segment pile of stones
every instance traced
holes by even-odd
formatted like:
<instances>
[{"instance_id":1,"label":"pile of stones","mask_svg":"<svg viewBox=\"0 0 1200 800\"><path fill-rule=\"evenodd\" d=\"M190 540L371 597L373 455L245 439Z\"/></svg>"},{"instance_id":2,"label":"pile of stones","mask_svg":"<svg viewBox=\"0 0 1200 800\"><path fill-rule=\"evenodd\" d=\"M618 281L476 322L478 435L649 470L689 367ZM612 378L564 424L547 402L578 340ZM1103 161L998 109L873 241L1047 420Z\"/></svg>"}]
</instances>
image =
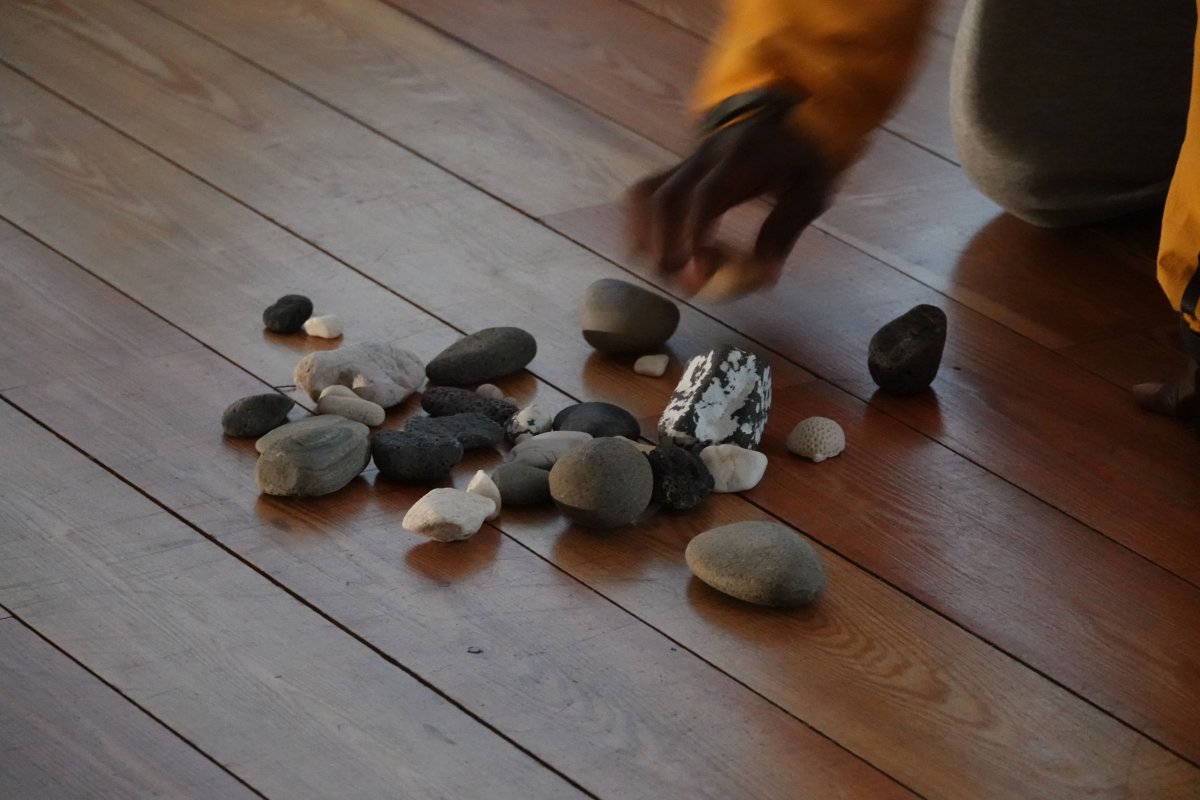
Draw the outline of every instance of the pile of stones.
<instances>
[{"instance_id":1,"label":"pile of stones","mask_svg":"<svg viewBox=\"0 0 1200 800\"><path fill-rule=\"evenodd\" d=\"M620 529L657 511L686 512L699 506L711 492L745 492L760 483L769 461L758 449L771 408L771 370L761 356L727 344L688 361L658 420L658 444L639 443L640 424L627 410L606 402L581 402L551 413L535 404L522 407L491 383L525 368L537 355L537 343L529 333L516 327L493 327L462 337L426 364L396 342L364 342L304 356L294 369L294 384L316 402L317 415L289 423L294 401L276 392L241 398L227 408L222 421L226 436L257 439L256 484L264 494L309 498L341 490L373 462L382 479L423 484L444 480L468 451L486 447L507 450L507 458L489 472L477 471L465 490L435 487L412 505L401 524L412 532L445 542L469 539L503 508L554 504L573 524L596 529ZM825 585L825 573L815 549L790 527L768 522L745 522L705 531L690 542L684 556L693 574L717 590L750 602L776 606L811 604ZM680 312L672 301L632 284L608 278L592 284L583 302L583 337L601 353L638 356L633 368L640 375L662 376L670 357L660 352L677 327ZM946 332L944 313L923 305L883 327L871 342L869 368L883 391L912 394L936 376ZM845 433L833 419L814 417L801 421L786 439L789 451L818 463L845 450ZM289 294L263 312L266 328L282 334L307 330L313 306L307 298ZM387 412L420 389L421 410L398 429L382 428ZM320 331L341 330L340 324L321 323Z\"/></svg>"}]
</instances>

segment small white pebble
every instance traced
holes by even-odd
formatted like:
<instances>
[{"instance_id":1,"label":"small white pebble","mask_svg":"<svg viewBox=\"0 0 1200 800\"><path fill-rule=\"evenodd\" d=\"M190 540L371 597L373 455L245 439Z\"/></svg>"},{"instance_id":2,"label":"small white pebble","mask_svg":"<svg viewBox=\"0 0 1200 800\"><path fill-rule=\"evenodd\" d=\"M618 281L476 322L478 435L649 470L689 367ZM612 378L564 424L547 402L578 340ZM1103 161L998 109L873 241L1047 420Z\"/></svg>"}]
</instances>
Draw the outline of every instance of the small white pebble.
<instances>
[{"instance_id":1,"label":"small white pebble","mask_svg":"<svg viewBox=\"0 0 1200 800\"><path fill-rule=\"evenodd\" d=\"M485 383L477 387L476 392L478 395L491 399L503 399L505 396L502 390L493 384Z\"/></svg>"},{"instance_id":2,"label":"small white pebble","mask_svg":"<svg viewBox=\"0 0 1200 800\"><path fill-rule=\"evenodd\" d=\"M768 460L766 454L729 444L721 444L704 448L700 453L700 458L708 468L714 479L714 492L737 492L749 490L758 484L764 475Z\"/></svg>"},{"instance_id":3,"label":"small white pebble","mask_svg":"<svg viewBox=\"0 0 1200 800\"><path fill-rule=\"evenodd\" d=\"M797 424L787 438L786 446L794 454L808 458L817 463L840 454L845 448L846 443L843 429L836 421L823 417L815 416L806 419Z\"/></svg>"},{"instance_id":4,"label":"small white pebble","mask_svg":"<svg viewBox=\"0 0 1200 800\"><path fill-rule=\"evenodd\" d=\"M310 317L302 326L307 335L322 338L334 339L343 335L343 326L339 318L333 314Z\"/></svg>"},{"instance_id":5,"label":"small white pebble","mask_svg":"<svg viewBox=\"0 0 1200 800\"><path fill-rule=\"evenodd\" d=\"M478 470L469 483L465 491L493 500L496 509L485 519L489 521L494 519L499 515L501 508L501 497L498 487L489 475L484 470Z\"/></svg>"},{"instance_id":6,"label":"small white pebble","mask_svg":"<svg viewBox=\"0 0 1200 800\"><path fill-rule=\"evenodd\" d=\"M329 396L340 396L357 398L358 396L352 389L346 386L338 384L333 384L328 386L320 392L318 400L323 399Z\"/></svg>"},{"instance_id":7,"label":"small white pebble","mask_svg":"<svg viewBox=\"0 0 1200 800\"><path fill-rule=\"evenodd\" d=\"M659 354L657 355L649 355L643 356L637 359L634 365L634 371L638 374L656 377L662 376L665 372L669 362L669 356L665 354Z\"/></svg>"}]
</instances>

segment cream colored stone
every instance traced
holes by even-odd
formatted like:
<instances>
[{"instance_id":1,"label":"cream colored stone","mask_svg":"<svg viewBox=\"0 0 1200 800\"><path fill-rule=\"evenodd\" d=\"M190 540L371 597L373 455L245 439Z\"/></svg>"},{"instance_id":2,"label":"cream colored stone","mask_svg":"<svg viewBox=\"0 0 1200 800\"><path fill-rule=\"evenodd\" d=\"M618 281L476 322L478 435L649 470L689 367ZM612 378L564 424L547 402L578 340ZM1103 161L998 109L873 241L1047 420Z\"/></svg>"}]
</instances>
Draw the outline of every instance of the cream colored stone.
<instances>
[{"instance_id":1,"label":"cream colored stone","mask_svg":"<svg viewBox=\"0 0 1200 800\"><path fill-rule=\"evenodd\" d=\"M490 476L484 470L479 470L472 478L467 487L466 491L492 500L496 506L492 514L487 517L488 521L495 519L500 513L502 501L499 489Z\"/></svg>"},{"instance_id":2,"label":"cream colored stone","mask_svg":"<svg viewBox=\"0 0 1200 800\"><path fill-rule=\"evenodd\" d=\"M635 373L654 377L661 377L666 371L669 361L669 356L665 354L658 354L654 355L648 355L638 358L634 365L634 369Z\"/></svg>"},{"instance_id":3,"label":"cream colored stone","mask_svg":"<svg viewBox=\"0 0 1200 800\"><path fill-rule=\"evenodd\" d=\"M765 454L729 444L722 444L704 448L700 453L700 458L708 468L714 479L714 492L737 492L749 490L758 484L764 475L768 460Z\"/></svg>"},{"instance_id":4,"label":"cream colored stone","mask_svg":"<svg viewBox=\"0 0 1200 800\"><path fill-rule=\"evenodd\" d=\"M469 538L479 531L486 519L495 511L496 505L490 498L460 490L447 488L439 488L431 491L418 500L409 510L401 522L405 529L442 542L459 541Z\"/></svg>"},{"instance_id":5,"label":"cream colored stone","mask_svg":"<svg viewBox=\"0 0 1200 800\"><path fill-rule=\"evenodd\" d=\"M385 418L386 412L380 405L358 397L349 397L338 394L325 395L317 403L317 413L321 415L334 414L373 427L381 425Z\"/></svg>"},{"instance_id":6,"label":"cream colored stone","mask_svg":"<svg viewBox=\"0 0 1200 800\"><path fill-rule=\"evenodd\" d=\"M339 317L332 315L312 316L302 326L306 334L314 337L332 339L341 337L343 333L343 326Z\"/></svg>"}]
</instances>

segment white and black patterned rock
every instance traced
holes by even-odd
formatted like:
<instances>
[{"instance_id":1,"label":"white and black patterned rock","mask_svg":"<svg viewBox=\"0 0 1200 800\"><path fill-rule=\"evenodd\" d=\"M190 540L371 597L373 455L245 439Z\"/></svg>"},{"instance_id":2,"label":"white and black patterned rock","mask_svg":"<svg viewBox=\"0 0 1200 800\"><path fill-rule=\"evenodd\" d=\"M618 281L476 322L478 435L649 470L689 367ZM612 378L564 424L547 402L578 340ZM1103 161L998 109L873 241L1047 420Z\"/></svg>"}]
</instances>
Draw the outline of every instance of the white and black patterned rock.
<instances>
[{"instance_id":1,"label":"white and black patterned rock","mask_svg":"<svg viewBox=\"0 0 1200 800\"><path fill-rule=\"evenodd\" d=\"M295 423L275 429L256 444L261 453L256 466L256 481L262 493L284 496L320 496L342 488L365 469L370 460L367 426L343 418L330 416L331 422L312 424Z\"/></svg>"},{"instance_id":2,"label":"white and black patterned rock","mask_svg":"<svg viewBox=\"0 0 1200 800\"><path fill-rule=\"evenodd\" d=\"M594 349L607 353L645 353L659 349L674 333L680 319L679 308L669 299L633 284L614 279L601 279L590 285L584 298L581 325L584 338Z\"/></svg>"},{"instance_id":3,"label":"white and black patterned rock","mask_svg":"<svg viewBox=\"0 0 1200 800\"><path fill-rule=\"evenodd\" d=\"M466 413L480 413L502 426L506 425L508 421L518 410L517 406L507 401L484 397L472 391L456 387L446 386L434 386L427 389L422 393L421 402L422 407L429 415L437 417Z\"/></svg>"},{"instance_id":4,"label":"white and black patterned rock","mask_svg":"<svg viewBox=\"0 0 1200 800\"><path fill-rule=\"evenodd\" d=\"M509 462L497 466L490 475L500 493L503 505L512 507L542 505L551 502L549 483L549 471L518 462Z\"/></svg>"},{"instance_id":5,"label":"white and black patterned rock","mask_svg":"<svg viewBox=\"0 0 1200 800\"><path fill-rule=\"evenodd\" d=\"M702 533L692 539L685 551L685 560L695 576L716 590L745 601L768 606L791 607L808 605L817 598L826 585L826 575L818 554L808 542L790 528L772 522L752 521L725 525Z\"/></svg>"},{"instance_id":6,"label":"white and black patterned rock","mask_svg":"<svg viewBox=\"0 0 1200 800\"><path fill-rule=\"evenodd\" d=\"M406 431L447 435L457 439L465 450L493 447L504 441L505 433L503 426L484 415L474 411L446 416L416 416L409 419L405 426Z\"/></svg>"},{"instance_id":7,"label":"white and black patterned rock","mask_svg":"<svg viewBox=\"0 0 1200 800\"><path fill-rule=\"evenodd\" d=\"M704 463L699 457L687 450L668 443L662 443L646 455L654 475L652 501L669 510L686 511L698 506L713 490L714 484L713 477Z\"/></svg>"},{"instance_id":8,"label":"white and black patterned rock","mask_svg":"<svg viewBox=\"0 0 1200 800\"><path fill-rule=\"evenodd\" d=\"M670 398L658 424L660 438L694 451L709 445L728 443L752 449L759 444L766 426L771 404L771 378L769 365L760 357L732 346L724 346L691 360Z\"/></svg>"},{"instance_id":9,"label":"white and black patterned rock","mask_svg":"<svg viewBox=\"0 0 1200 800\"><path fill-rule=\"evenodd\" d=\"M591 434L579 431L550 431L524 440L512 448L510 454L513 461L546 470L551 469L559 458L571 450L591 440Z\"/></svg>"},{"instance_id":10,"label":"white and black patterned rock","mask_svg":"<svg viewBox=\"0 0 1200 800\"><path fill-rule=\"evenodd\" d=\"M423 364L416 355L396 344L381 342L366 342L333 350L313 352L301 359L294 371L294 383L316 400L329 385L343 385L352 388L357 395L386 409L398 404L415 391L424 380Z\"/></svg>"},{"instance_id":11,"label":"white and black patterned rock","mask_svg":"<svg viewBox=\"0 0 1200 800\"><path fill-rule=\"evenodd\" d=\"M491 499L477 494L450 488L438 488L432 490L416 502L408 511L402 521L403 528L441 542L461 541L469 538L479 531L486 519L495 512L495 504Z\"/></svg>"},{"instance_id":12,"label":"white and black patterned rock","mask_svg":"<svg viewBox=\"0 0 1200 800\"><path fill-rule=\"evenodd\" d=\"M262 315L264 326L267 330L277 333L289 334L299 332L313 313L313 305L310 299L301 295L284 295L264 310Z\"/></svg>"},{"instance_id":13,"label":"white and black patterned rock","mask_svg":"<svg viewBox=\"0 0 1200 800\"><path fill-rule=\"evenodd\" d=\"M612 436L621 436L635 440L640 434L640 426L633 415L618 406L603 402L585 402L569 406L561 410L555 417L551 428L556 431L582 431L590 434L596 438Z\"/></svg>"},{"instance_id":14,"label":"white and black patterned rock","mask_svg":"<svg viewBox=\"0 0 1200 800\"><path fill-rule=\"evenodd\" d=\"M436 480L446 475L463 457L463 447L454 437L444 435L403 431L386 430L378 432L371 437L370 444L371 454L381 475L392 480L405 481L425 481Z\"/></svg>"},{"instance_id":15,"label":"white and black patterned rock","mask_svg":"<svg viewBox=\"0 0 1200 800\"><path fill-rule=\"evenodd\" d=\"M554 418L547 412L543 411L537 404L532 404L519 411L511 417L506 426L506 431L509 441L516 443L550 430Z\"/></svg>"},{"instance_id":16,"label":"white and black patterned rock","mask_svg":"<svg viewBox=\"0 0 1200 800\"><path fill-rule=\"evenodd\" d=\"M653 489L653 475L647 458L627 442L610 436L586 442L563 455L549 472L551 496L562 513L575 523L588 527L613 528L628 524L638 517L649 505Z\"/></svg>"},{"instance_id":17,"label":"white and black patterned rock","mask_svg":"<svg viewBox=\"0 0 1200 800\"><path fill-rule=\"evenodd\" d=\"M522 329L514 327L494 327L484 329L464 337L444 350L426 365L426 374L430 381L438 384L458 386L488 382L521 370L533 360L537 351L536 341L532 335Z\"/></svg>"},{"instance_id":18,"label":"white and black patterned rock","mask_svg":"<svg viewBox=\"0 0 1200 800\"><path fill-rule=\"evenodd\" d=\"M289 413L296 404L291 399L280 394L272 392L245 397L236 401L226 408L222 416L222 428L226 436L238 438L258 438L285 423Z\"/></svg>"},{"instance_id":19,"label":"white and black patterned rock","mask_svg":"<svg viewBox=\"0 0 1200 800\"><path fill-rule=\"evenodd\" d=\"M922 303L879 329L869 343L868 368L873 379L881 389L892 394L905 395L914 394L927 388L937 375L943 353L947 335L947 318L942 309Z\"/></svg>"}]
</instances>

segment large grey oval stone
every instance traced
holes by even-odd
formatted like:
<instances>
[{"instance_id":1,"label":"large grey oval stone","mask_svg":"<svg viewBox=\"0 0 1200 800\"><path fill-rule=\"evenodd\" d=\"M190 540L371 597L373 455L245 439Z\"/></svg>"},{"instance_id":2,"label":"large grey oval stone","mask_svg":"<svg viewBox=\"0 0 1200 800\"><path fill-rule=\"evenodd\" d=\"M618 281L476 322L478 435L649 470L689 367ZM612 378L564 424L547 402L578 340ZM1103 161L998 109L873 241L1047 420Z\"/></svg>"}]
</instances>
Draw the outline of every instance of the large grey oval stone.
<instances>
[{"instance_id":1,"label":"large grey oval stone","mask_svg":"<svg viewBox=\"0 0 1200 800\"><path fill-rule=\"evenodd\" d=\"M448 347L426 365L426 376L434 383L459 386L485 383L521 370L533 360L537 351L536 341L532 335L522 329L514 327L491 327L468 335Z\"/></svg>"},{"instance_id":2,"label":"large grey oval stone","mask_svg":"<svg viewBox=\"0 0 1200 800\"><path fill-rule=\"evenodd\" d=\"M802 536L786 526L764 521L752 521L730 524L709 530L693 538L685 550L685 559L693 574L714 589L747 602L770 606L793 607L806 605L814 601L826 586L826 575L818 554Z\"/></svg>"},{"instance_id":3,"label":"large grey oval stone","mask_svg":"<svg viewBox=\"0 0 1200 800\"><path fill-rule=\"evenodd\" d=\"M613 528L630 523L648 507L653 489L653 475L647 458L630 443L617 438L607 437L588 441L572 449L559 458L550 472L551 495L562 512L574 522L588 527Z\"/></svg>"},{"instance_id":4,"label":"large grey oval stone","mask_svg":"<svg viewBox=\"0 0 1200 800\"><path fill-rule=\"evenodd\" d=\"M262 449L256 467L256 481L262 493L285 496L320 496L342 488L363 471L370 461L368 429L365 425L338 417L336 423L313 425L294 424L280 427L268 434L271 438Z\"/></svg>"},{"instance_id":5,"label":"large grey oval stone","mask_svg":"<svg viewBox=\"0 0 1200 800\"><path fill-rule=\"evenodd\" d=\"M680 315L678 307L669 299L636 285L616 279L601 279L590 285L584 297L581 324L584 339L595 349L607 353L645 353L659 349L673 334L679 323Z\"/></svg>"}]
</instances>

